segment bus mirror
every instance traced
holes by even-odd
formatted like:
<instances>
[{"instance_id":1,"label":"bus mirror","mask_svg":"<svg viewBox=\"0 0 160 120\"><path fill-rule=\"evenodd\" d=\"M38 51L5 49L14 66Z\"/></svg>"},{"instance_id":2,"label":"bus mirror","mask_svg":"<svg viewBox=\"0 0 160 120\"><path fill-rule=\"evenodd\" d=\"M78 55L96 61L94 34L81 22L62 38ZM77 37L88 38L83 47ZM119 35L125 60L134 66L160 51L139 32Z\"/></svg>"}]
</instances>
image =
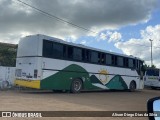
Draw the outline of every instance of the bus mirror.
<instances>
[{"instance_id":1,"label":"bus mirror","mask_svg":"<svg viewBox=\"0 0 160 120\"><path fill-rule=\"evenodd\" d=\"M148 100L147 104L148 114L149 120L160 120L160 97L155 97L157 98L153 98L149 100Z\"/></svg>"}]
</instances>

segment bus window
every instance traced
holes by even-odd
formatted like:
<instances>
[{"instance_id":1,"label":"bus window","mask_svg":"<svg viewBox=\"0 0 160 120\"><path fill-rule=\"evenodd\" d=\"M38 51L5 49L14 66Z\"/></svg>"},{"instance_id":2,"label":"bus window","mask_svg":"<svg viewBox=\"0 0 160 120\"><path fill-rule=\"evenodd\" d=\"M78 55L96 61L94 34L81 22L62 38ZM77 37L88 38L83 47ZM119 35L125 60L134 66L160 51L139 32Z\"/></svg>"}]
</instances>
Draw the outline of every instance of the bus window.
<instances>
[{"instance_id":1,"label":"bus window","mask_svg":"<svg viewBox=\"0 0 160 120\"><path fill-rule=\"evenodd\" d=\"M81 61L82 59L82 49L78 48L74 48L73 55L73 59Z\"/></svg>"},{"instance_id":2,"label":"bus window","mask_svg":"<svg viewBox=\"0 0 160 120\"><path fill-rule=\"evenodd\" d=\"M101 53L98 53L98 62L100 65L101 61Z\"/></svg>"},{"instance_id":3,"label":"bus window","mask_svg":"<svg viewBox=\"0 0 160 120\"><path fill-rule=\"evenodd\" d=\"M118 66L123 66L123 57L118 57L117 60L118 64L117 62Z\"/></svg>"},{"instance_id":4,"label":"bus window","mask_svg":"<svg viewBox=\"0 0 160 120\"><path fill-rule=\"evenodd\" d=\"M85 53L85 49L82 49L82 61L86 61Z\"/></svg>"},{"instance_id":5,"label":"bus window","mask_svg":"<svg viewBox=\"0 0 160 120\"><path fill-rule=\"evenodd\" d=\"M64 59L67 58L67 49L66 45L63 45L63 55Z\"/></svg>"},{"instance_id":6,"label":"bus window","mask_svg":"<svg viewBox=\"0 0 160 120\"><path fill-rule=\"evenodd\" d=\"M85 60L89 62L90 60L90 51L89 50L85 50Z\"/></svg>"},{"instance_id":7,"label":"bus window","mask_svg":"<svg viewBox=\"0 0 160 120\"><path fill-rule=\"evenodd\" d=\"M63 58L63 45L55 43L53 43L53 58Z\"/></svg>"},{"instance_id":8,"label":"bus window","mask_svg":"<svg viewBox=\"0 0 160 120\"><path fill-rule=\"evenodd\" d=\"M159 70L157 68L155 71L155 76L159 76Z\"/></svg>"},{"instance_id":9,"label":"bus window","mask_svg":"<svg viewBox=\"0 0 160 120\"><path fill-rule=\"evenodd\" d=\"M73 57L73 47L69 46L68 45L67 55L69 59L72 59Z\"/></svg>"},{"instance_id":10,"label":"bus window","mask_svg":"<svg viewBox=\"0 0 160 120\"><path fill-rule=\"evenodd\" d=\"M106 55L106 63L107 65L111 65L112 61L112 59L111 55L107 54Z\"/></svg>"},{"instance_id":11,"label":"bus window","mask_svg":"<svg viewBox=\"0 0 160 120\"><path fill-rule=\"evenodd\" d=\"M93 51L91 53L91 62L96 63L98 63L98 53Z\"/></svg>"},{"instance_id":12,"label":"bus window","mask_svg":"<svg viewBox=\"0 0 160 120\"><path fill-rule=\"evenodd\" d=\"M136 60L134 58L133 63L133 67L135 70L136 66Z\"/></svg>"},{"instance_id":13,"label":"bus window","mask_svg":"<svg viewBox=\"0 0 160 120\"><path fill-rule=\"evenodd\" d=\"M128 67L128 58L124 58L124 66L127 67Z\"/></svg>"},{"instance_id":14,"label":"bus window","mask_svg":"<svg viewBox=\"0 0 160 120\"><path fill-rule=\"evenodd\" d=\"M115 60L113 55L111 56L112 60L111 58L111 64L114 65L115 65Z\"/></svg>"},{"instance_id":15,"label":"bus window","mask_svg":"<svg viewBox=\"0 0 160 120\"><path fill-rule=\"evenodd\" d=\"M148 69L146 73L147 76L153 76L154 72L152 69Z\"/></svg>"},{"instance_id":16,"label":"bus window","mask_svg":"<svg viewBox=\"0 0 160 120\"><path fill-rule=\"evenodd\" d=\"M129 59L129 67L132 68L133 68L133 59Z\"/></svg>"},{"instance_id":17,"label":"bus window","mask_svg":"<svg viewBox=\"0 0 160 120\"><path fill-rule=\"evenodd\" d=\"M159 76L159 70L157 69L158 70L154 69L148 69L146 73L147 76Z\"/></svg>"},{"instance_id":18,"label":"bus window","mask_svg":"<svg viewBox=\"0 0 160 120\"><path fill-rule=\"evenodd\" d=\"M51 58L52 56L52 52L53 42L45 40L43 42L43 55L44 57L48 57Z\"/></svg>"},{"instance_id":19,"label":"bus window","mask_svg":"<svg viewBox=\"0 0 160 120\"><path fill-rule=\"evenodd\" d=\"M114 56L114 63L117 67L118 63L117 56Z\"/></svg>"},{"instance_id":20,"label":"bus window","mask_svg":"<svg viewBox=\"0 0 160 120\"><path fill-rule=\"evenodd\" d=\"M101 53L101 57L100 60L102 64L105 64L105 54L103 53Z\"/></svg>"}]
</instances>

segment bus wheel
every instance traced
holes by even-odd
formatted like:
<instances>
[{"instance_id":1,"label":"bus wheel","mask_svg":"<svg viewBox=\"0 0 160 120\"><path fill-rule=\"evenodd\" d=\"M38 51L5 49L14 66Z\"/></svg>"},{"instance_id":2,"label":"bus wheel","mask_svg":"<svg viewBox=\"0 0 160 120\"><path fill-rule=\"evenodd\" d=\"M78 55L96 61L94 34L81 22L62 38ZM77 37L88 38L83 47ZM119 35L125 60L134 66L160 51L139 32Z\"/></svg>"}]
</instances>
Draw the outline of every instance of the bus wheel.
<instances>
[{"instance_id":1,"label":"bus wheel","mask_svg":"<svg viewBox=\"0 0 160 120\"><path fill-rule=\"evenodd\" d=\"M131 81L129 88L130 93L131 92L134 92L136 88L136 84L135 81Z\"/></svg>"},{"instance_id":2,"label":"bus wheel","mask_svg":"<svg viewBox=\"0 0 160 120\"><path fill-rule=\"evenodd\" d=\"M151 89L156 90L158 88L151 86Z\"/></svg>"},{"instance_id":3,"label":"bus wheel","mask_svg":"<svg viewBox=\"0 0 160 120\"><path fill-rule=\"evenodd\" d=\"M74 93L79 93L81 91L82 87L82 81L81 80L77 78L78 79L74 79L72 82L71 87L71 92Z\"/></svg>"}]
</instances>

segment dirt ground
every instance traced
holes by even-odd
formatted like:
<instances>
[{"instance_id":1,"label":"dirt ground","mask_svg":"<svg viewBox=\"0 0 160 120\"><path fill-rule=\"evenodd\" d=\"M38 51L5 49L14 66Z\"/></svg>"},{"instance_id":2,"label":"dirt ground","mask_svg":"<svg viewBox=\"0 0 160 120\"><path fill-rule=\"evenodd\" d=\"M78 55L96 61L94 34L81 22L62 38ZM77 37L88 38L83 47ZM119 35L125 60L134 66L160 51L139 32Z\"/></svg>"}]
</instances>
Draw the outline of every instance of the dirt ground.
<instances>
[{"instance_id":1,"label":"dirt ground","mask_svg":"<svg viewBox=\"0 0 160 120\"><path fill-rule=\"evenodd\" d=\"M146 106L147 100L153 97L160 96L160 90L155 90L145 89L145 90L133 92L119 91L114 91L92 92L83 92L79 94L61 93L54 93L50 91L25 90L14 90L0 91L0 111L146 111ZM91 119L100 120L105 119L112 120L146 120L149 118L145 117L111 117L113 118L105 117L55 117L51 118L47 117L45 118L14 118L15 120L19 120L23 119L28 120L28 119L39 120L45 119L46 120L50 120L54 119L61 120L76 120L74 119L83 120L93 120ZM13 118L0 118L0 120L2 119L7 120L13 120Z\"/></svg>"}]
</instances>

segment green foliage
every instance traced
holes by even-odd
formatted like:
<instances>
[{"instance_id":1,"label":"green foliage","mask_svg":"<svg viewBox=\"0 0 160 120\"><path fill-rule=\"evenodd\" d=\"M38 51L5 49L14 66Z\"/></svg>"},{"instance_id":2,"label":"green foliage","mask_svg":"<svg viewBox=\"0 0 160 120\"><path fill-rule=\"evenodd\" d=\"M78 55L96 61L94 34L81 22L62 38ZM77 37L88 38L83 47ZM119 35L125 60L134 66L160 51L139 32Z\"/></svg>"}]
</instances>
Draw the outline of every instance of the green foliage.
<instances>
[{"instance_id":1,"label":"green foliage","mask_svg":"<svg viewBox=\"0 0 160 120\"><path fill-rule=\"evenodd\" d=\"M154 65L152 65L151 68L156 68L156 66Z\"/></svg>"},{"instance_id":2,"label":"green foliage","mask_svg":"<svg viewBox=\"0 0 160 120\"><path fill-rule=\"evenodd\" d=\"M0 65L3 66L15 66L16 64L16 57L17 49L17 45L2 43L0 43Z\"/></svg>"},{"instance_id":3,"label":"green foliage","mask_svg":"<svg viewBox=\"0 0 160 120\"><path fill-rule=\"evenodd\" d=\"M145 69L150 68L157 68L155 67L157 66L153 65L150 67L150 65L145 64L144 67Z\"/></svg>"}]
</instances>

